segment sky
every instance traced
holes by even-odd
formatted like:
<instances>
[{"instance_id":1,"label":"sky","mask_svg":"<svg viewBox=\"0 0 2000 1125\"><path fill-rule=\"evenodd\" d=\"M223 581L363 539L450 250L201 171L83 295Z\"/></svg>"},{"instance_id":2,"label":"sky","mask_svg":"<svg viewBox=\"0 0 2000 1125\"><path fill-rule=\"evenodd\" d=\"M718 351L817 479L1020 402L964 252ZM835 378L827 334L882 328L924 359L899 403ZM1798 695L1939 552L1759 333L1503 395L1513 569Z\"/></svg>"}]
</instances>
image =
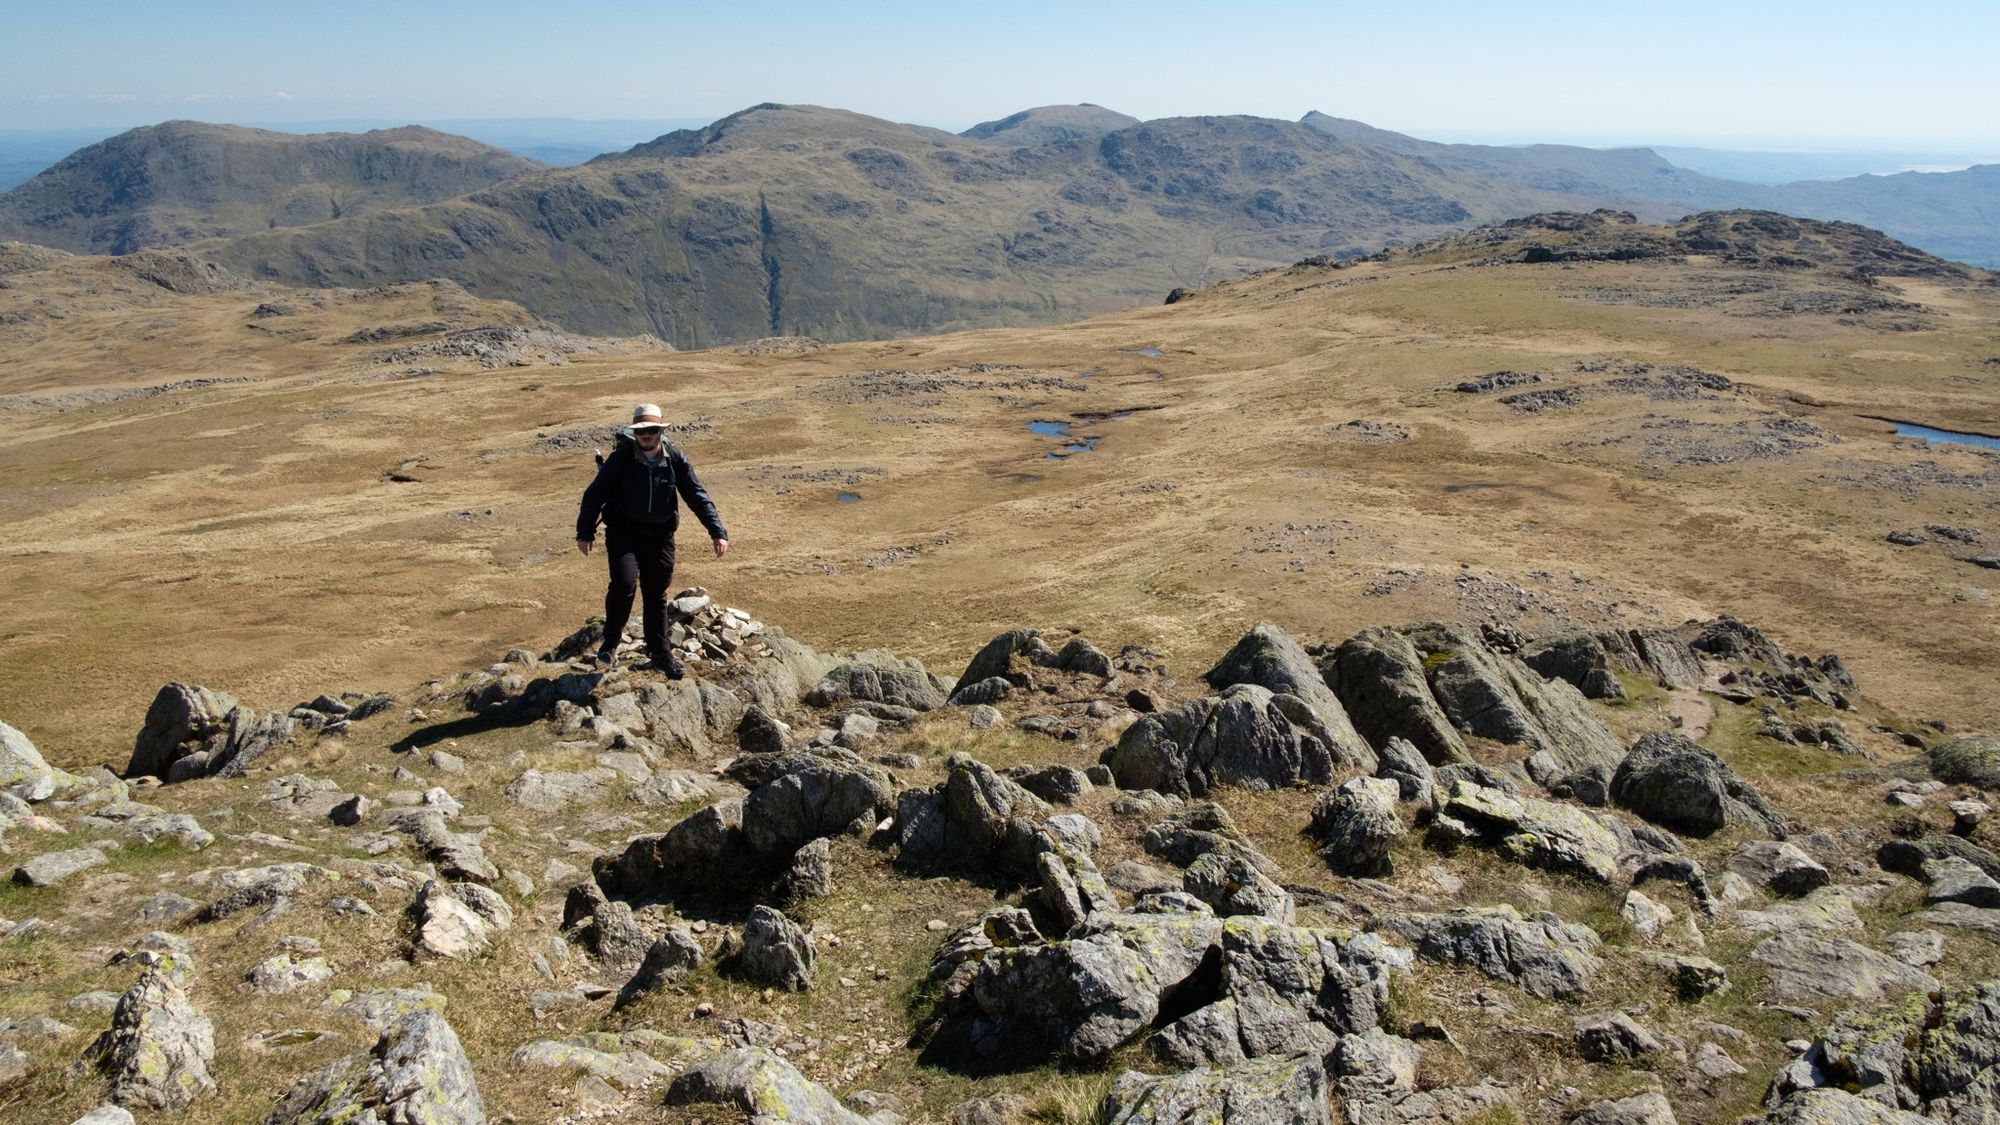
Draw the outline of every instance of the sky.
<instances>
[{"instance_id":1,"label":"sky","mask_svg":"<svg viewBox=\"0 0 2000 1125\"><path fill-rule=\"evenodd\" d=\"M1679 3L1295 2L1216 4L1213 0L975 5L859 0L727 5L668 1L344 0L339 4L224 0L0 0L8 63L0 69L0 130L122 128L176 118L243 123L505 117L712 118L761 102L815 103L955 130L1035 105L1091 101L1142 118L1226 112L1295 119L1311 109L1438 140L2000 153L2000 85L1993 78L2000 0L1882 3L1683 0Z\"/></svg>"}]
</instances>

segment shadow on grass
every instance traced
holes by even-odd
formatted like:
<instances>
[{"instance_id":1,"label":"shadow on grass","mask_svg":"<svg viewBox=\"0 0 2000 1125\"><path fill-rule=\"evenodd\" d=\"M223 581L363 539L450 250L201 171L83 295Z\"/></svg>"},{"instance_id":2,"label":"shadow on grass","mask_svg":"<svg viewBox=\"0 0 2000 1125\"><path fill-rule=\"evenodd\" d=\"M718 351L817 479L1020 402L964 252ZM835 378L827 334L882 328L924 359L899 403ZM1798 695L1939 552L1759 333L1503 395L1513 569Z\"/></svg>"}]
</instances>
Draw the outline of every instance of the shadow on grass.
<instances>
[{"instance_id":1,"label":"shadow on grass","mask_svg":"<svg viewBox=\"0 0 2000 1125\"><path fill-rule=\"evenodd\" d=\"M390 745L393 752L404 753L425 748L448 740L475 736L501 730L528 726L540 721L544 717L522 709L503 707L485 713L469 715L463 718L431 725L415 730Z\"/></svg>"}]
</instances>

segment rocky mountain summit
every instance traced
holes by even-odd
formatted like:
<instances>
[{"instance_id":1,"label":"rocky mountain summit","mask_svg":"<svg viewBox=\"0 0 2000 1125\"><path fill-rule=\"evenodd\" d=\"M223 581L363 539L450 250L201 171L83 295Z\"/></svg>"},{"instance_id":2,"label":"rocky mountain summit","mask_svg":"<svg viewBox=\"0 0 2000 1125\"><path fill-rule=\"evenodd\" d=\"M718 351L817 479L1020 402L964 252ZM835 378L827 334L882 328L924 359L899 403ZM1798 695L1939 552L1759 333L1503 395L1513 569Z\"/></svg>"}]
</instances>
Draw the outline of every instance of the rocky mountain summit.
<instances>
[{"instance_id":1,"label":"rocky mountain summit","mask_svg":"<svg viewBox=\"0 0 2000 1125\"><path fill-rule=\"evenodd\" d=\"M306 225L393 207L437 202L540 168L541 164L469 139L418 126L349 134L303 135L189 121L171 121L126 132L80 150L0 197L0 239L17 239L81 253L123 254L147 247L180 245L203 238Z\"/></svg>"},{"instance_id":2,"label":"rocky mountain summit","mask_svg":"<svg viewBox=\"0 0 2000 1125\"><path fill-rule=\"evenodd\" d=\"M0 723L0 837L14 872L0 895L0 1095L56 1120L498 1121L708 1120L886 1122L1983 1121L2000 1112L2000 856L1985 841L2000 742L1903 721L1868 698L1837 655L1799 653L1729 616L1660 628L1527 636L1504 624L1422 623L1308 643L1261 623L1196 676L1174 656L1028 627L997 635L950 680L894 652L822 653L698 588L675 598L673 637L691 672L669 680L642 663L631 635L609 671L590 661L602 626L394 696L326 693L292 707L253 709L220 690L175 682L160 689L121 769L56 770L22 730Z\"/></svg>"}]
</instances>

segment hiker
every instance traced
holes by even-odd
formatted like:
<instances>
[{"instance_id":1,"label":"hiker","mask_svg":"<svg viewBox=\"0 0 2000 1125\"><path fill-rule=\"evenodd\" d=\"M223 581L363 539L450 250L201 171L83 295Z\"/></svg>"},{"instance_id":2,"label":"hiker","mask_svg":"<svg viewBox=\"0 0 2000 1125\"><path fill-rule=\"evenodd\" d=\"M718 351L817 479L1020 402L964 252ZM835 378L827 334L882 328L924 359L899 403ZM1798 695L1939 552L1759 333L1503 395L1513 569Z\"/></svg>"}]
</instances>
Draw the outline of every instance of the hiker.
<instances>
[{"instance_id":1,"label":"hiker","mask_svg":"<svg viewBox=\"0 0 2000 1125\"><path fill-rule=\"evenodd\" d=\"M710 535L717 559L728 554L729 540L713 502L696 477L684 453L666 440L661 408L651 403L635 406L631 426L621 433L617 444L583 494L576 527L576 547L585 557L591 552L600 515L606 527L606 550L610 576L605 598L603 641L595 657L601 666L613 665L635 592L643 593L643 633L646 652L654 667L674 680L684 676L684 667L668 643L667 600L675 562L674 538L679 520L679 500L683 498Z\"/></svg>"}]
</instances>

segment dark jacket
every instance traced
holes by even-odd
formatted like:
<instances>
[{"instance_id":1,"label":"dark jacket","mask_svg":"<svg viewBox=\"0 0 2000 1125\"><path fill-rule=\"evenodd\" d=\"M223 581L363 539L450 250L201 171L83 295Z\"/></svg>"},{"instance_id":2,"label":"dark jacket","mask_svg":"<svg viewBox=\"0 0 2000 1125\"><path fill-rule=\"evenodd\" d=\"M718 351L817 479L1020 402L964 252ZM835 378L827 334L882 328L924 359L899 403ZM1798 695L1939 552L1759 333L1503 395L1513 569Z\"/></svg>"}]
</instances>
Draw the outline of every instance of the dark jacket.
<instances>
[{"instance_id":1,"label":"dark jacket","mask_svg":"<svg viewBox=\"0 0 2000 1125\"><path fill-rule=\"evenodd\" d=\"M630 443L621 442L605 460L583 495L576 526L576 538L580 541L594 540L600 515L607 526L667 532L670 536L678 528L680 499L684 499L713 539L727 539L727 534L713 502L697 478L683 452L670 443L663 443L664 455L657 464L648 464Z\"/></svg>"}]
</instances>

